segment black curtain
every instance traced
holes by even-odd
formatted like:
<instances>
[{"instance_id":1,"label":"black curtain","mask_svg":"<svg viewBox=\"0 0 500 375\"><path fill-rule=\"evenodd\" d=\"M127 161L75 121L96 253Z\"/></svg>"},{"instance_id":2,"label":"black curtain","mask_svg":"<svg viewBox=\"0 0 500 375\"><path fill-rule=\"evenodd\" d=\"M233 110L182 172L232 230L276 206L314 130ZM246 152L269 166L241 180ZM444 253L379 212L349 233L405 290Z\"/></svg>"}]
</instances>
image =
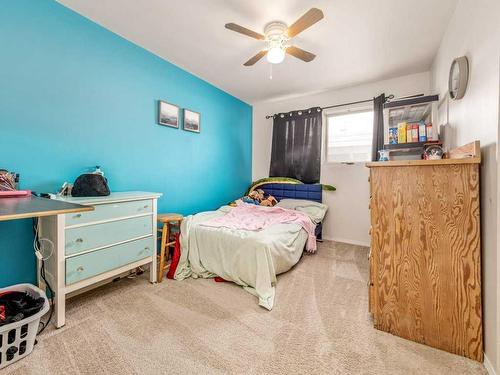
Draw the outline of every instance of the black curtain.
<instances>
[{"instance_id":1,"label":"black curtain","mask_svg":"<svg viewBox=\"0 0 500 375\"><path fill-rule=\"evenodd\" d=\"M384 128L383 107L386 100L385 93L384 93L373 99L374 115L373 128L372 151L372 161L378 161L378 150L383 149L384 145Z\"/></svg>"},{"instance_id":2,"label":"black curtain","mask_svg":"<svg viewBox=\"0 0 500 375\"><path fill-rule=\"evenodd\" d=\"M273 116L273 129L272 148L270 170L269 177L288 177L297 179L305 183L318 183L320 179L321 157L322 115L322 111L320 107L316 107L305 110L277 114Z\"/></svg>"}]
</instances>

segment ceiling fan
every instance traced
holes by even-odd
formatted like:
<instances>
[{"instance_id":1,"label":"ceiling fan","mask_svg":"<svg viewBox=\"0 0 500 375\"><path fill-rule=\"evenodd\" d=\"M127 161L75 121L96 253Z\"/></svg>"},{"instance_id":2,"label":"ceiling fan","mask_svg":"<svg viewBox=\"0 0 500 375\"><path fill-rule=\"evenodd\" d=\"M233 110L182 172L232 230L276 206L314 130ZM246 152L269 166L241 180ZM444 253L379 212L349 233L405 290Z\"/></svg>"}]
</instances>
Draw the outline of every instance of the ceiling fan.
<instances>
[{"instance_id":1,"label":"ceiling fan","mask_svg":"<svg viewBox=\"0 0 500 375\"><path fill-rule=\"evenodd\" d=\"M324 17L323 12L319 9L315 8L311 8L294 23L289 28L284 22L276 21L267 24L264 29L264 34L261 34L234 23L228 23L224 26L230 30L243 34L256 39L265 41L269 45L243 64L245 66L252 66L263 57L267 55L267 59L270 63L275 64L281 63L284 59L286 53L306 62L312 61L316 55L304 50L289 44L290 40L301 32L318 22Z\"/></svg>"}]
</instances>

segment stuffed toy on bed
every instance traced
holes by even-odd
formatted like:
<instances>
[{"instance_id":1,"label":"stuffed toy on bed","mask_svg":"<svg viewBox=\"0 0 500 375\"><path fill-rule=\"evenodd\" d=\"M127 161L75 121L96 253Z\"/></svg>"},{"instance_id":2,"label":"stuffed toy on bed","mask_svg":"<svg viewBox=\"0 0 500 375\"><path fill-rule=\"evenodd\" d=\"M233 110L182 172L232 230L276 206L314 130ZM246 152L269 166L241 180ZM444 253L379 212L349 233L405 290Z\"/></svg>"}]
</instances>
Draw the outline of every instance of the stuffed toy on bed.
<instances>
[{"instance_id":1,"label":"stuffed toy on bed","mask_svg":"<svg viewBox=\"0 0 500 375\"><path fill-rule=\"evenodd\" d=\"M271 207L277 204L278 203L276 199L276 198L271 195L270 194L267 198L260 202L261 207L262 206L266 206Z\"/></svg>"},{"instance_id":2,"label":"stuffed toy on bed","mask_svg":"<svg viewBox=\"0 0 500 375\"><path fill-rule=\"evenodd\" d=\"M266 198L264 191L260 189L256 189L252 191L251 191L248 195L241 198L242 201L246 203L264 206L268 206L271 207L278 203L277 201L272 195L268 195Z\"/></svg>"}]
</instances>

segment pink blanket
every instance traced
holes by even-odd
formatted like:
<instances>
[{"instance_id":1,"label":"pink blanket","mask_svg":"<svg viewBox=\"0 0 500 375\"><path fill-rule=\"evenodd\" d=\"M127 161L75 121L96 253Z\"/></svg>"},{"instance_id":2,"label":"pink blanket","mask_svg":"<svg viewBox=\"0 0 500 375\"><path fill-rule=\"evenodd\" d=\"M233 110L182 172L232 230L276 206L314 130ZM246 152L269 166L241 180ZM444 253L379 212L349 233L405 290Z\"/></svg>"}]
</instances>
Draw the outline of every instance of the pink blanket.
<instances>
[{"instance_id":1,"label":"pink blanket","mask_svg":"<svg viewBox=\"0 0 500 375\"><path fill-rule=\"evenodd\" d=\"M224 216L212 219L202 223L201 225L213 227L223 227L231 229L238 229L254 231L260 230L275 224L284 223L294 223L299 225L308 233L308 239L306 249L309 252L316 252L316 246L315 226L311 219L305 214L301 212L289 209L285 209L280 207L265 207L249 204L242 204L231 209L231 211Z\"/></svg>"}]
</instances>

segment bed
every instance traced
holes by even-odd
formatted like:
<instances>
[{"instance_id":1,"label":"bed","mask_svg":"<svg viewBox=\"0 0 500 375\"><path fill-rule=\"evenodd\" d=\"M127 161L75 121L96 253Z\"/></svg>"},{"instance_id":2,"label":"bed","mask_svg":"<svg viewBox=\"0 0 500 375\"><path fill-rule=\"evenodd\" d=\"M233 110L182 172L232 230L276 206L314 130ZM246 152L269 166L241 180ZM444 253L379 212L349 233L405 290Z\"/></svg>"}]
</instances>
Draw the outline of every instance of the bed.
<instances>
[{"instance_id":1,"label":"bed","mask_svg":"<svg viewBox=\"0 0 500 375\"><path fill-rule=\"evenodd\" d=\"M265 195L272 195L279 201L286 199L293 199L308 200L314 202L322 203L322 186L318 184L297 184L275 183L268 183L258 187L265 191ZM316 237L320 242L322 239L322 222L320 221L316 226Z\"/></svg>"},{"instance_id":2,"label":"bed","mask_svg":"<svg viewBox=\"0 0 500 375\"><path fill-rule=\"evenodd\" d=\"M295 223L277 223L256 231L205 226L206 223L230 213L233 208L229 206L223 206L215 211L204 212L189 216L184 220L181 227L180 248L181 252L174 279L181 280L189 277L198 278L211 278L217 276L237 284L258 298L259 305L269 310L274 307L276 276L291 269L300 259L309 236L302 226ZM321 238L321 222L317 222L326 214L326 206L322 204L322 192L321 185L270 183L258 187L268 194L273 195L278 201L278 206L282 205L288 209L295 208L299 211L310 205L324 212L317 217L314 212L310 219L316 222L316 234Z\"/></svg>"}]
</instances>

